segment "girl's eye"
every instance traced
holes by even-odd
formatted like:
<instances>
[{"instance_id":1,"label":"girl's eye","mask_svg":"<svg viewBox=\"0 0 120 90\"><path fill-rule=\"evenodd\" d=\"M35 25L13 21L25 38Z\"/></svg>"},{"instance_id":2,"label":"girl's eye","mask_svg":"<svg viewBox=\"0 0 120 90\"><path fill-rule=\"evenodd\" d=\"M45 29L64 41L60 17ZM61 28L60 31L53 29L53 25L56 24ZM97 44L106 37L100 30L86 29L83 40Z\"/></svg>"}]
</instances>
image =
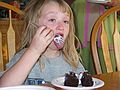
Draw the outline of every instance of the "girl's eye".
<instances>
[{"instance_id":1,"label":"girl's eye","mask_svg":"<svg viewBox=\"0 0 120 90\"><path fill-rule=\"evenodd\" d=\"M53 19L48 20L51 22L55 22L57 20Z\"/></svg>"},{"instance_id":2,"label":"girl's eye","mask_svg":"<svg viewBox=\"0 0 120 90\"><path fill-rule=\"evenodd\" d=\"M64 21L65 24L69 24L69 21Z\"/></svg>"}]
</instances>

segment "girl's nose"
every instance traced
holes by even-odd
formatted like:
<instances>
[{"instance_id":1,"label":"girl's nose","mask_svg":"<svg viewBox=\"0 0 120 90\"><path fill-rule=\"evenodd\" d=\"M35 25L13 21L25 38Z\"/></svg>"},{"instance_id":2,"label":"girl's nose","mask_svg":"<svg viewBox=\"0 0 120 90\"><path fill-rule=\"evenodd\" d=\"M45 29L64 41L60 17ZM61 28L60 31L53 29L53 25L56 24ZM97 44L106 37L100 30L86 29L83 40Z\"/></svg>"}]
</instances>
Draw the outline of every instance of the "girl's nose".
<instances>
[{"instance_id":1,"label":"girl's nose","mask_svg":"<svg viewBox=\"0 0 120 90\"><path fill-rule=\"evenodd\" d=\"M57 30L64 30L64 26L60 21L57 25Z\"/></svg>"}]
</instances>

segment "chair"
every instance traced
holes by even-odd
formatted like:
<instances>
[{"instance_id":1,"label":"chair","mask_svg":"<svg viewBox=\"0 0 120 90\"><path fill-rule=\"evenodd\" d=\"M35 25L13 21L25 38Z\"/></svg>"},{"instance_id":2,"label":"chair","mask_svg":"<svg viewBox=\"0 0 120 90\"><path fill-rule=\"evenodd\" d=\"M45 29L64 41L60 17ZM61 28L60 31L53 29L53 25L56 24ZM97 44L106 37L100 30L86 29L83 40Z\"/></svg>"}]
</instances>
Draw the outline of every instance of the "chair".
<instances>
[{"instance_id":1,"label":"chair","mask_svg":"<svg viewBox=\"0 0 120 90\"><path fill-rule=\"evenodd\" d=\"M117 71L120 71L120 38L119 31L120 31L118 27L119 27L118 22L120 25L120 16L118 15L117 14L120 9L120 6L114 6L112 7L106 11L98 18L93 27L92 30L90 38L91 51L95 67L96 71L97 74L106 73ZM107 27L106 23L110 25ZM112 20L110 19L111 17L112 19ZM106 33L110 32L109 33L109 34ZM107 30L108 29L110 30Z\"/></svg>"},{"instance_id":2,"label":"chair","mask_svg":"<svg viewBox=\"0 0 120 90\"><path fill-rule=\"evenodd\" d=\"M23 16L24 14L24 12L17 8L9 4L2 2L0 2L0 7L8 9L9 13L8 11L9 15L9 19L5 19L5 20L0 19L0 71L4 71L6 69L5 66L7 62L9 62L10 59L15 53L19 47L19 40L17 40L21 37L17 37L21 35L21 30L23 23L23 21L21 20L17 20L12 18L11 13L11 11L18 14L18 15Z\"/></svg>"}]
</instances>

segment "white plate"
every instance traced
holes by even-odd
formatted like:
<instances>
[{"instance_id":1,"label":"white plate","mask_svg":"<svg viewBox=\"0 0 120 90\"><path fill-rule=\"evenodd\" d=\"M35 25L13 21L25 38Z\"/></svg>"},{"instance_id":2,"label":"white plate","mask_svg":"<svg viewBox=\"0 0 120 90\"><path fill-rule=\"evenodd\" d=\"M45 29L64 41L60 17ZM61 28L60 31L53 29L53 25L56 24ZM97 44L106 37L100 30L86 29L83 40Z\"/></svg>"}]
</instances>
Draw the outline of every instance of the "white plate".
<instances>
[{"instance_id":1,"label":"white plate","mask_svg":"<svg viewBox=\"0 0 120 90\"><path fill-rule=\"evenodd\" d=\"M56 90L50 87L43 86L39 86L27 85L20 85L22 86L18 86L6 87L0 88L0 90Z\"/></svg>"},{"instance_id":2,"label":"white plate","mask_svg":"<svg viewBox=\"0 0 120 90\"><path fill-rule=\"evenodd\" d=\"M87 87L83 87L81 84L80 86L80 82L78 87L74 87L64 86L64 83L65 77L60 77L58 78L51 81L53 82L51 82L54 86L62 88L66 90L90 90L102 87L104 84L105 83L101 80L96 78L93 78L94 84L93 86Z\"/></svg>"},{"instance_id":3,"label":"white plate","mask_svg":"<svg viewBox=\"0 0 120 90\"><path fill-rule=\"evenodd\" d=\"M108 3L110 1L108 0L88 0L88 2L95 3L102 3L100 4L104 3Z\"/></svg>"}]
</instances>

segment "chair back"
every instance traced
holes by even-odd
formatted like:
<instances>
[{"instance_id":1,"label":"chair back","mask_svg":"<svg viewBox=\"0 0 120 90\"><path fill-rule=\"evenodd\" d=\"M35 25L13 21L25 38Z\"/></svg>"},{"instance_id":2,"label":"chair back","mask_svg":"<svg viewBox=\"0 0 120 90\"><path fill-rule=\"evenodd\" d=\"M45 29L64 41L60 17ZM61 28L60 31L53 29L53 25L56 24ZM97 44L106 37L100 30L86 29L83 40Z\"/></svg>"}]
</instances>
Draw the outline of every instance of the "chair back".
<instances>
[{"instance_id":1,"label":"chair back","mask_svg":"<svg viewBox=\"0 0 120 90\"><path fill-rule=\"evenodd\" d=\"M116 14L120 11L120 6L115 6L113 7L112 7L103 13L97 20L94 25L92 29L90 40L91 49L94 63L96 71L97 74L113 72L114 71L120 71L120 37L119 33L120 29L118 24L120 23L120 16Z\"/></svg>"},{"instance_id":2,"label":"chair back","mask_svg":"<svg viewBox=\"0 0 120 90\"><path fill-rule=\"evenodd\" d=\"M19 47L20 36L22 31L20 30L22 30L23 20L19 20L14 18L13 20L12 15L13 11L15 13L17 13L17 15L24 15L23 11L22 11L19 9L9 4L2 2L0 2L0 7L8 10L9 18L5 18L4 21L1 17L0 22L0 71L2 71L6 69L6 63L8 63L11 58L15 53Z\"/></svg>"}]
</instances>

